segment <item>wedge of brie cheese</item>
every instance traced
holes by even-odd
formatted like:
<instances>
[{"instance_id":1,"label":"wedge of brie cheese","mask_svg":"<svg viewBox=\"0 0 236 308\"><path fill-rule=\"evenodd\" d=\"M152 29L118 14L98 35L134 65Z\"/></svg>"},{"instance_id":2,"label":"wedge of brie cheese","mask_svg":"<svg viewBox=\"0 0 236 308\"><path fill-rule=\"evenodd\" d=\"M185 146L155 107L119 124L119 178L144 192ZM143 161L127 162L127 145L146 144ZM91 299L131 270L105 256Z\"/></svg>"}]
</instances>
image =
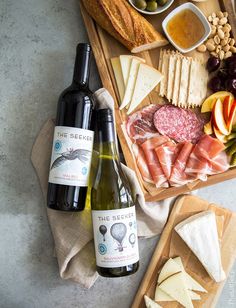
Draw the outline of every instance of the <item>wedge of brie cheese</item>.
<instances>
[{"instance_id":1,"label":"wedge of brie cheese","mask_svg":"<svg viewBox=\"0 0 236 308\"><path fill-rule=\"evenodd\" d=\"M177 301L182 305L187 308L193 308L193 305L187 288L185 283L184 274L181 272L173 275L169 277L165 280L159 285L160 289L166 293L171 297Z\"/></svg>"},{"instance_id":2,"label":"wedge of brie cheese","mask_svg":"<svg viewBox=\"0 0 236 308\"><path fill-rule=\"evenodd\" d=\"M205 211L192 216L180 223L175 227L175 230L193 252L202 264L208 273L216 282L220 282L226 278L225 272L222 267L221 256L219 242L217 229L215 213L211 211Z\"/></svg>"},{"instance_id":3,"label":"wedge of brie cheese","mask_svg":"<svg viewBox=\"0 0 236 308\"><path fill-rule=\"evenodd\" d=\"M124 96L125 90L125 86L122 73L120 61L119 57L115 57L111 59L111 62L115 78L119 94L120 102L122 101Z\"/></svg>"},{"instance_id":4,"label":"wedge of brie cheese","mask_svg":"<svg viewBox=\"0 0 236 308\"><path fill-rule=\"evenodd\" d=\"M132 98L127 114L129 114L135 110L136 108L143 100L157 85L161 80L163 76L158 70L145 64L141 63L139 67L138 73Z\"/></svg>"},{"instance_id":5,"label":"wedge of brie cheese","mask_svg":"<svg viewBox=\"0 0 236 308\"><path fill-rule=\"evenodd\" d=\"M162 308L162 307L146 295L144 295L145 304L147 308Z\"/></svg>"}]
</instances>

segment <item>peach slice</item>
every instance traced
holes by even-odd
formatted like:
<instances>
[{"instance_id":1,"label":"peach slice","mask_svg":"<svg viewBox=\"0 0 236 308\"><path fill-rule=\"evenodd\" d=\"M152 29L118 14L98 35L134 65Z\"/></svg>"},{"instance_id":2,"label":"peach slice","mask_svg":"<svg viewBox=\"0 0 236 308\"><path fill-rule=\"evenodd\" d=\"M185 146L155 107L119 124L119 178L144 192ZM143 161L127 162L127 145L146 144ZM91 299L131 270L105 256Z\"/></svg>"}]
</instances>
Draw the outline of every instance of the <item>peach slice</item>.
<instances>
[{"instance_id":1,"label":"peach slice","mask_svg":"<svg viewBox=\"0 0 236 308\"><path fill-rule=\"evenodd\" d=\"M230 109L230 110L227 122L227 128L229 132L231 132L234 119L236 112L236 100L234 100Z\"/></svg>"},{"instance_id":2,"label":"peach slice","mask_svg":"<svg viewBox=\"0 0 236 308\"><path fill-rule=\"evenodd\" d=\"M231 97L230 96L226 96L224 99L223 104L223 113L225 122L228 123L229 115L230 117L230 112L233 101Z\"/></svg>"},{"instance_id":3,"label":"peach slice","mask_svg":"<svg viewBox=\"0 0 236 308\"><path fill-rule=\"evenodd\" d=\"M234 98L233 94L229 92L225 91L218 91L220 92L216 92L208 97L203 103L201 108L201 112L203 113L207 112L211 112L217 99L220 99L223 103L223 101L226 96L230 96L231 100L235 99Z\"/></svg>"},{"instance_id":4,"label":"peach slice","mask_svg":"<svg viewBox=\"0 0 236 308\"><path fill-rule=\"evenodd\" d=\"M230 132L229 131L225 122L223 112L223 104L220 99L217 99L217 100L213 108L212 113L213 124L218 131L222 134L225 135L229 135Z\"/></svg>"},{"instance_id":5,"label":"peach slice","mask_svg":"<svg viewBox=\"0 0 236 308\"><path fill-rule=\"evenodd\" d=\"M213 134L212 123L211 119L209 122L204 125L204 133L208 135L209 135Z\"/></svg>"},{"instance_id":6,"label":"peach slice","mask_svg":"<svg viewBox=\"0 0 236 308\"><path fill-rule=\"evenodd\" d=\"M214 133L217 139L223 143L226 143L227 141L227 137L220 132L214 125L213 127Z\"/></svg>"}]
</instances>

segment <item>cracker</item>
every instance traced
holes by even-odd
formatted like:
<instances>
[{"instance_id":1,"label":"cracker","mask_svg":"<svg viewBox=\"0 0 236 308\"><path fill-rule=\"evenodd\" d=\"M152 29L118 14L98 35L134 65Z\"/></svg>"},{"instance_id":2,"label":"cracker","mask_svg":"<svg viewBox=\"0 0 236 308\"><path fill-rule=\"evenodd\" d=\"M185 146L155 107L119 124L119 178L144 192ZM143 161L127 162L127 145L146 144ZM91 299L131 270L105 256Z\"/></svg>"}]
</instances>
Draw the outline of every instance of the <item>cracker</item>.
<instances>
[{"instance_id":1,"label":"cracker","mask_svg":"<svg viewBox=\"0 0 236 308\"><path fill-rule=\"evenodd\" d=\"M184 57L183 56L181 63L181 72L179 88L178 106L181 107L185 107L185 109L188 105L187 104L187 99L188 93L189 81L190 63L190 58Z\"/></svg>"},{"instance_id":2,"label":"cracker","mask_svg":"<svg viewBox=\"0 0 236 308\"><path fill-rule=\"evenodd\" d=\"M175 69L174 80L172 96L172 104L177 105L178 103L179 90L180 84L181 65L181 58L180 56L176 56L176 62Z\"/></svg>"},{"instance_id":3,"label":"cracker","mask_svg":"<svg viewBox=\"0 0 236 308\"><path fill-rule=\"evenodd\" d=\"M173 100L172 99L173 92L174 86L174 81L176 66L177 59L176 55L172 52L170 55L169 59L168 72L167 92L166 96L169 101Z\"/></svg>"}]
</instances>

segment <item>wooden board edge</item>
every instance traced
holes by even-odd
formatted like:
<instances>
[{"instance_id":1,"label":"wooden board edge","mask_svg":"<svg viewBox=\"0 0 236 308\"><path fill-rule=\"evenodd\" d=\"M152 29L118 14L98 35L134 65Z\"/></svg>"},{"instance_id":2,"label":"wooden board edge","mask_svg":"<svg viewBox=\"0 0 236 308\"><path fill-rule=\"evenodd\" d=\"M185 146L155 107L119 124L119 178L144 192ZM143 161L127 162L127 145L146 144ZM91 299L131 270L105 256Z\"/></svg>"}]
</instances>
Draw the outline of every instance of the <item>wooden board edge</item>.
<instances>
[{"instance_id":1,"label":"wooden board edge","mask_svg":"<svg viewBox=\"0 0 236 308\"><path fill-rule=\"evenodd\" d=\"M158 243L150 261L146 273L143 278L134 298L131 308L139 308L144 299L144 296L149 288L154 276L157 276L156 268L162 256L163 251L168 243L168 240L172 233L171 233L176 217L176 213L180 213L184 202L186 201L185 199L191 198L198 199L202 203L200 211L204 210L204 202L208 207L212 205L215 208L219 208L226 212L229 212L230 216L230 221L226 228L223 238L227 238L229 241L229 236L225 233L232 232L232 225L236 230L236 214L230 210L219 205L211 203L203 199L193 195L185 195L178 197L174 204L170 215L159 242ZM219 284L217 290L216 295L212 302L212 297L209 302L205 303L210 306L207 307L215 307L220 295L227 280L226 278L224 281ZM227 278L234 264L236 257L236 250L234 256L230 258L230 262L227 264L227 268L224 268L227 276ZM236 249L236 237L234 237L234 245ZM223 239L225 248L227 245L227 240L226 243Z\"/></svg>"},{"instance_id":2,"label":"wooden board edge","mask_svg":"<svg viewBox=\"0 0 236 308\"><path fill-rule=\"evenodd\" d=\"M168 240L168 238L171 234L170 230L171 231L173 227L173 224L175 220L175 213L179 211L179 209L181 209L183 203L186 196L179 196L175 202L171 211L169 218L159 241L150 261L148 269L142 280L141 284L137 292L133 302L131 308L135 308L139 307L140 303L143 299L143 297L146 293L147 287L148 289L146 282L151 280L152 275L157 275L157 274L154 269L154 268L162 256L162 251L163 251Z\"/></svg>"}]
</instances>

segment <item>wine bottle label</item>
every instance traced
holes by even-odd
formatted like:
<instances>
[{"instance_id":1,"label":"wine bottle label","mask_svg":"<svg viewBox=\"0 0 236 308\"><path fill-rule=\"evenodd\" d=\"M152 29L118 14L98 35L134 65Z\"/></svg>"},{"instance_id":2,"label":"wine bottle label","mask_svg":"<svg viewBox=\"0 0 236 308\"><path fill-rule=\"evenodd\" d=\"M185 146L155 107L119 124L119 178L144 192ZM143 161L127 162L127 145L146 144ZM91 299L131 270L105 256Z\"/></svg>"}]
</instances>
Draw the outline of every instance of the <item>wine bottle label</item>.
<instances>
[{"instance_id":1,"label":"wine bottle label","mask_svg":"<svg viewBox=\"0 0 236 308\"><path fill-rule=\"evenodd\" d=\"M92 210L92 214L94 235L94 240L96 256L96 263L99 267L110 268L120 267L133 264L139 261L138 241L137 234L137 230L135 206L133 206L128 208L112 210L106 210L102 211Z\"/></svg>"},{"instance_id":2,"label":"wine bottle label","mask_svg":"<svg viewBox=\"0 0 236 308\"><path fill-rule=\"evenodd\" d=\"M90 171L92 155L94 132L89 130L77 128L68 127L64 126L56 126L54 132L53 146L51 160L49 178L50 183L66 185L71 186L77 186L86 187L88 184L89 175Z\"/></svg>"}]
</instances>

